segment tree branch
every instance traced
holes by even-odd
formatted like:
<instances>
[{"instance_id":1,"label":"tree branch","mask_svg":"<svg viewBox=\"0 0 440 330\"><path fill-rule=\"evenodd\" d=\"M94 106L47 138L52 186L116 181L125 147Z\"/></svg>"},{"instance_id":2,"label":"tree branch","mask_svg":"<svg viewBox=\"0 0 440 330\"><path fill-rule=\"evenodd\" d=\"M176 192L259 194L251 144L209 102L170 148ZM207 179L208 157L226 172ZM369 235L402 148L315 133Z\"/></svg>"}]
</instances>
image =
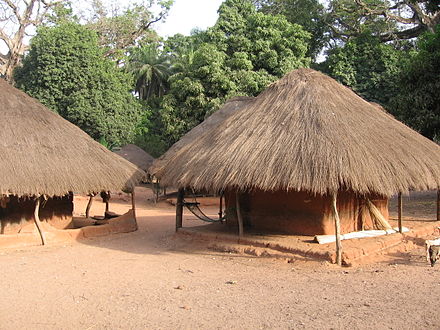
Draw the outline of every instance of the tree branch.
<instances>
[{"instance_id":1,"label":"tree branch","mask_svg":"<svg viewBox=\"0 0 440 330\"><path fill-rule=\"evenodd\" d=\"M10 49L13 47L12 44L12 39L2 30L0 30L0 39L4 41L6 44L9 50Z\"/></svg>"},{"instance_id":2,"label":"tree branch","mask_svg":"<svg viewBox=\"0 0 440 330\"><path fill-rule=\"evenodd\" d=\"M18 7L10 0L4 0L5 2L10 8L13 12L15 16L18 20L18 21L21 25L21 20L22 18L18 10Z\"/></svg>"},{"instance_id":3,"label":"tree branch","mask_svg":"<svg viewBox=\"0 0 440 330\"><path fill-rule=\"evenodd\" d=\"M384 33L379 36L379 39L383 42L391 41L399 39L409 39L414 38L418 36L422 33L427 30L427 27L423 25L419 25L415 27L410 29L399 31L392 32L394 31L392 31Z\"/></svg>"},{"instance_id":4,"label":"tree branch","mask_svg":"<svg viewBox=\"0 0 440 330\"><path fill-rule=\"evenodd\" d=\"M9 58L9 56L10 55L6 54L7 55L0 53L0 63L3 64L7 62Z\"/></svg>"}]
</instances>

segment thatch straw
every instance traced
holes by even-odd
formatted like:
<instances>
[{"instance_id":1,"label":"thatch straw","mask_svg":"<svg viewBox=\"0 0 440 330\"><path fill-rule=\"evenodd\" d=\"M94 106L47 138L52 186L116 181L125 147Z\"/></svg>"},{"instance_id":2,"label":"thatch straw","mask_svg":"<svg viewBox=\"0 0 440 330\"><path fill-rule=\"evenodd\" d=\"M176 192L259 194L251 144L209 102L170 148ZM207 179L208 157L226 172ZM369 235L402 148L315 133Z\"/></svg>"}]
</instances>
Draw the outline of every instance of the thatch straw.
<instances>
[{"instance_id":1,"label":"thatch straw","mask_svg":"<svg viewBox=\"0 0 440 330\"><path fill-rule=\"evenodd\" d=\"M162 184L217 190L233 187L242 190L257 188L268 191L281 190L303 190L318 194L333 194L340 190L351 190L360 194L372 193L390 196L396 193L411 190L437 189L440 185L440 146L417 133L331 78L311 69L300 69L292 72L270 86L251 103L228 118L218 126L206 132L174 153L164 155L167 160L161 172Z\"/></svg>"},{"instance_id":2,"label":"thatch straw","mask_svg":"<svg viewBox=\"0 0 440 330\"><path fill-rule=\"evenodd\" d=\"M201 123L195 127L186 134L177 142L163 155L154 161L148 172L148 173L157 177L160 177L163 168L176 153L186 145L192 142L201 135L211 130L242 108L250 104L255 99L252 97L248 97L242 96L240 97L235 97L229 100L218 110Z\"/></svg>"},{"instance_id":3,"label":"thatch straw","mask_svg":"<svg viewBox=\"0 0 440 330\"><path fill-rule=\"evenodd\" d=\"M141 169L145 171L153 164L154 158L142 149L134 144L128 144L119 149L115 153L134 164Z\"/></svg>"},{"instance_id":4,"label":"thatch straw","mask_svg":"<svg viewBox=\"0 0 440 330\"><path fill-rule=\"evenodd\" d=\"M0 78L0 196L12 194L20 196L57 195L64 195L70 192L86 194L106 190L130 190L145 174L132 164L96 142L80 129L49 110L36 100L8 84Z\"/></svg>"}]
</instances>

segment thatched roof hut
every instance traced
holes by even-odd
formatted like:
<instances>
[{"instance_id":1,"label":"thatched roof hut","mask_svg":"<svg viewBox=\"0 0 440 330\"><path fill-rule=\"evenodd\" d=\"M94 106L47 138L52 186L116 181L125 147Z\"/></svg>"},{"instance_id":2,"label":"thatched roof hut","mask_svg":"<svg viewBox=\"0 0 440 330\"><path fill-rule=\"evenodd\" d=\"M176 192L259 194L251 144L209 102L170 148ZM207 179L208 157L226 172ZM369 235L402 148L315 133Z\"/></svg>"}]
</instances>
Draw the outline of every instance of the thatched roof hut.
<instances>
[{"instance_id":1,"label":"thatched roof hut","mask_svg":"<svg viewBox=\"0 0 440 330\"><path fill-rule=\"evenodd\" d=\"M300 69L292 72L270 86L251 102L214 127L207 130L176 150L172 149L164 155L161 169L157 174L163 184L180 188L176 221L176 229L181 226L182 187L225 192L228 224L237 225L241 234L244 226L307 235L330 234L368 229L388 228L388 196L411 190L439 189L440 185L440 146L406 126L378 107L364 100L348 88L319 72L309 69Z\"/></svg>"},{"instance_id":2,"label":"thatched roof hut","mask_svg":"<svg viewBox=\"0 0 440 330\"><path fill-rule=\"evenodd\" d=\"M111 190L131 190L134 186L144 175L136 166L111 152L94 140L79 128L48 109L36 100L0 79L0 152L1 156L0 161L0 195L33 196L45 195L50 196L63 196L71 192L83 194Z\"/></svg>"},{"instance_id":3,"label":"thatched roof hut","mask_svg":"<svg viewBox=\"0 0 440 330\"><path fill-rule=\"evenodd\" d=\"M154 161L154 162L148 171L148 173L159 178L162 176L162 170L169 162L172 157L188 144L192 143L200 136L212 130L234 114L239 110L249 105L254 99L253 97L240 96L242 97L235 97L229 100L218 110L201 123L188 132L163 155ZM199 153L196 150L192 150L191 153Z\"/></svg>"},{"instance_id":4,"label":"thatched roof hut","mask_svg":"<svg viewBox=\"0 0 440 330\"><path fill-rule=\"evenodd\" d=\"M133 144L127 144L120 149L115 151L115 153L134 164L141 169L145 171L153 164L154 158L149 154L145 151L139 147Z\"/></svg>"},{"instance_id":5,"label":"thatched roof hut","mask_svg":"<svg viewBox=\"0 0 440 330\"><path fill-rule=\"evenodd\" d=\"M359 194L376 194L387 196L411 190L437 189L440 185L440 146L417 133L331 78L311 69L300 69L292 72L271 85L247 106L176 151L172 150L163 157L167 160L162 168L160 177L163 184L200 189L223 190L233 187L242 191L256 189L267 191L307 191L315 195L331 194L342 190L355 192Z\"/></svg>"}]
</instances>

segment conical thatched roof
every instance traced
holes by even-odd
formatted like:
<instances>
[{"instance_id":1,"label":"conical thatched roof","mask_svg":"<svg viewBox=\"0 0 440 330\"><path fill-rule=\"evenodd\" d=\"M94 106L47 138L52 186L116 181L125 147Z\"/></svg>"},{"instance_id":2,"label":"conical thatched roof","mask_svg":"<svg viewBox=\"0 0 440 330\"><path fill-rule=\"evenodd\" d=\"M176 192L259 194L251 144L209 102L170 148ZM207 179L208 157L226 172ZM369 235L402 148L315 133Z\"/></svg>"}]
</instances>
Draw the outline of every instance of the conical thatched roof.
<instances>
[{"instance_id":1,"label":"conical thatched roof","mask_svg":"<svg viewBox=\"0 0 440 330\"><path fill-rule=\"evenodd\" d=\"M304 190L318 194L333 193L339 190L352 190L361 194L374 193L390 196L400 191L434 189L440 186L440 147L358 96L354 92L321 73L308 69L300 69L292 72L270 86L245 108L231 116L218 126L199 137L174 154L165 156L168 160L162 171L162 183L170 185L218 190L233 187L240 189L258 188L268 191L279 190Z\"/></svg>"},{"instance_id":2,"label":"conical thatched roof","mask_svg":"<svg viewBox=\"0 0 440 330\"><path fill-rule=\"evenodd\" d=\"M39 102L0 79L0 194L14 194L20 196L49 195L47 196L64 195L70 191L84 194L106 190L129 190L145 175L129 162L111 152L95 141L79 128L46 108Z\"/></svg>"},{"instance_id":3,"label":"conical thatched roof","mask_svg":"<svg viewBox=\"0 0 440 330\"><path fill-rule=\"evenodd\" d=\"M161 176L163 167L167 164L172 157L186 145L194 141L198 137L210 131L240 109L250 104L255 99L252 97L248 97L242 96L240 97L235 97L229 100L218 110L201 123L188 132L163 155L155 160L153 164L148 171L150 174L160 178Z\"/></svg>"},{"instance_id":4,"label":"conical thatched roof","mask_svg":"<svg viewBox=\"0 0 440 330\"><path fill-rule=\"evenodd\" d=\"M154 160L154 158L142 149L134 144L128 144L119 149L115 153L134 164L141 169L146 171L152 164Z\"/></svg>"}]
</instances>

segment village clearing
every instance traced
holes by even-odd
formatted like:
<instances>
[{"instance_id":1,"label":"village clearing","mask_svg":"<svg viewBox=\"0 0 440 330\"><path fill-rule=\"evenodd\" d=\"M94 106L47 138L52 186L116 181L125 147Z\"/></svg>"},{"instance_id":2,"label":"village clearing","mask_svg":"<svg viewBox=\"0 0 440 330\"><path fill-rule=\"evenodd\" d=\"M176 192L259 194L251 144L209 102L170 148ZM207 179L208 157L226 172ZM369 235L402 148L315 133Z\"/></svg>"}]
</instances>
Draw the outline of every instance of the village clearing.
<instances>
[{"instance_id":1,"label":"village clearing","mask_svg":"<svg viewBox=\"0 0 440 330\"><path fill-rule=\"evenodd\" d=\"M136 196L139 231L79 241L65 245L40 246L18 250L4 250L0 252L1 283L0 288L0 329L140 329L144 328L175 329L230 329L285 328L298 329L439 329L440 315L436 307L440 290L440 265L431 268L426 261L423 247L419 246L409 252L391 254L368 264L342 268L327 262L299 259L289 263L280 259L214 251L205 242L174 236L175 207L163 202L156 205L151 201L151 191L137 187ZM111 211L122 213L130 208L131 202L129 196L122 195L112 200ZM87 198L75 198L75 213L83 212ZM99 200L93 204L91 214L103 214L104 206ZM194 220L187 220L183 225L200 225Z\"/></svg>"}]
</instances>

